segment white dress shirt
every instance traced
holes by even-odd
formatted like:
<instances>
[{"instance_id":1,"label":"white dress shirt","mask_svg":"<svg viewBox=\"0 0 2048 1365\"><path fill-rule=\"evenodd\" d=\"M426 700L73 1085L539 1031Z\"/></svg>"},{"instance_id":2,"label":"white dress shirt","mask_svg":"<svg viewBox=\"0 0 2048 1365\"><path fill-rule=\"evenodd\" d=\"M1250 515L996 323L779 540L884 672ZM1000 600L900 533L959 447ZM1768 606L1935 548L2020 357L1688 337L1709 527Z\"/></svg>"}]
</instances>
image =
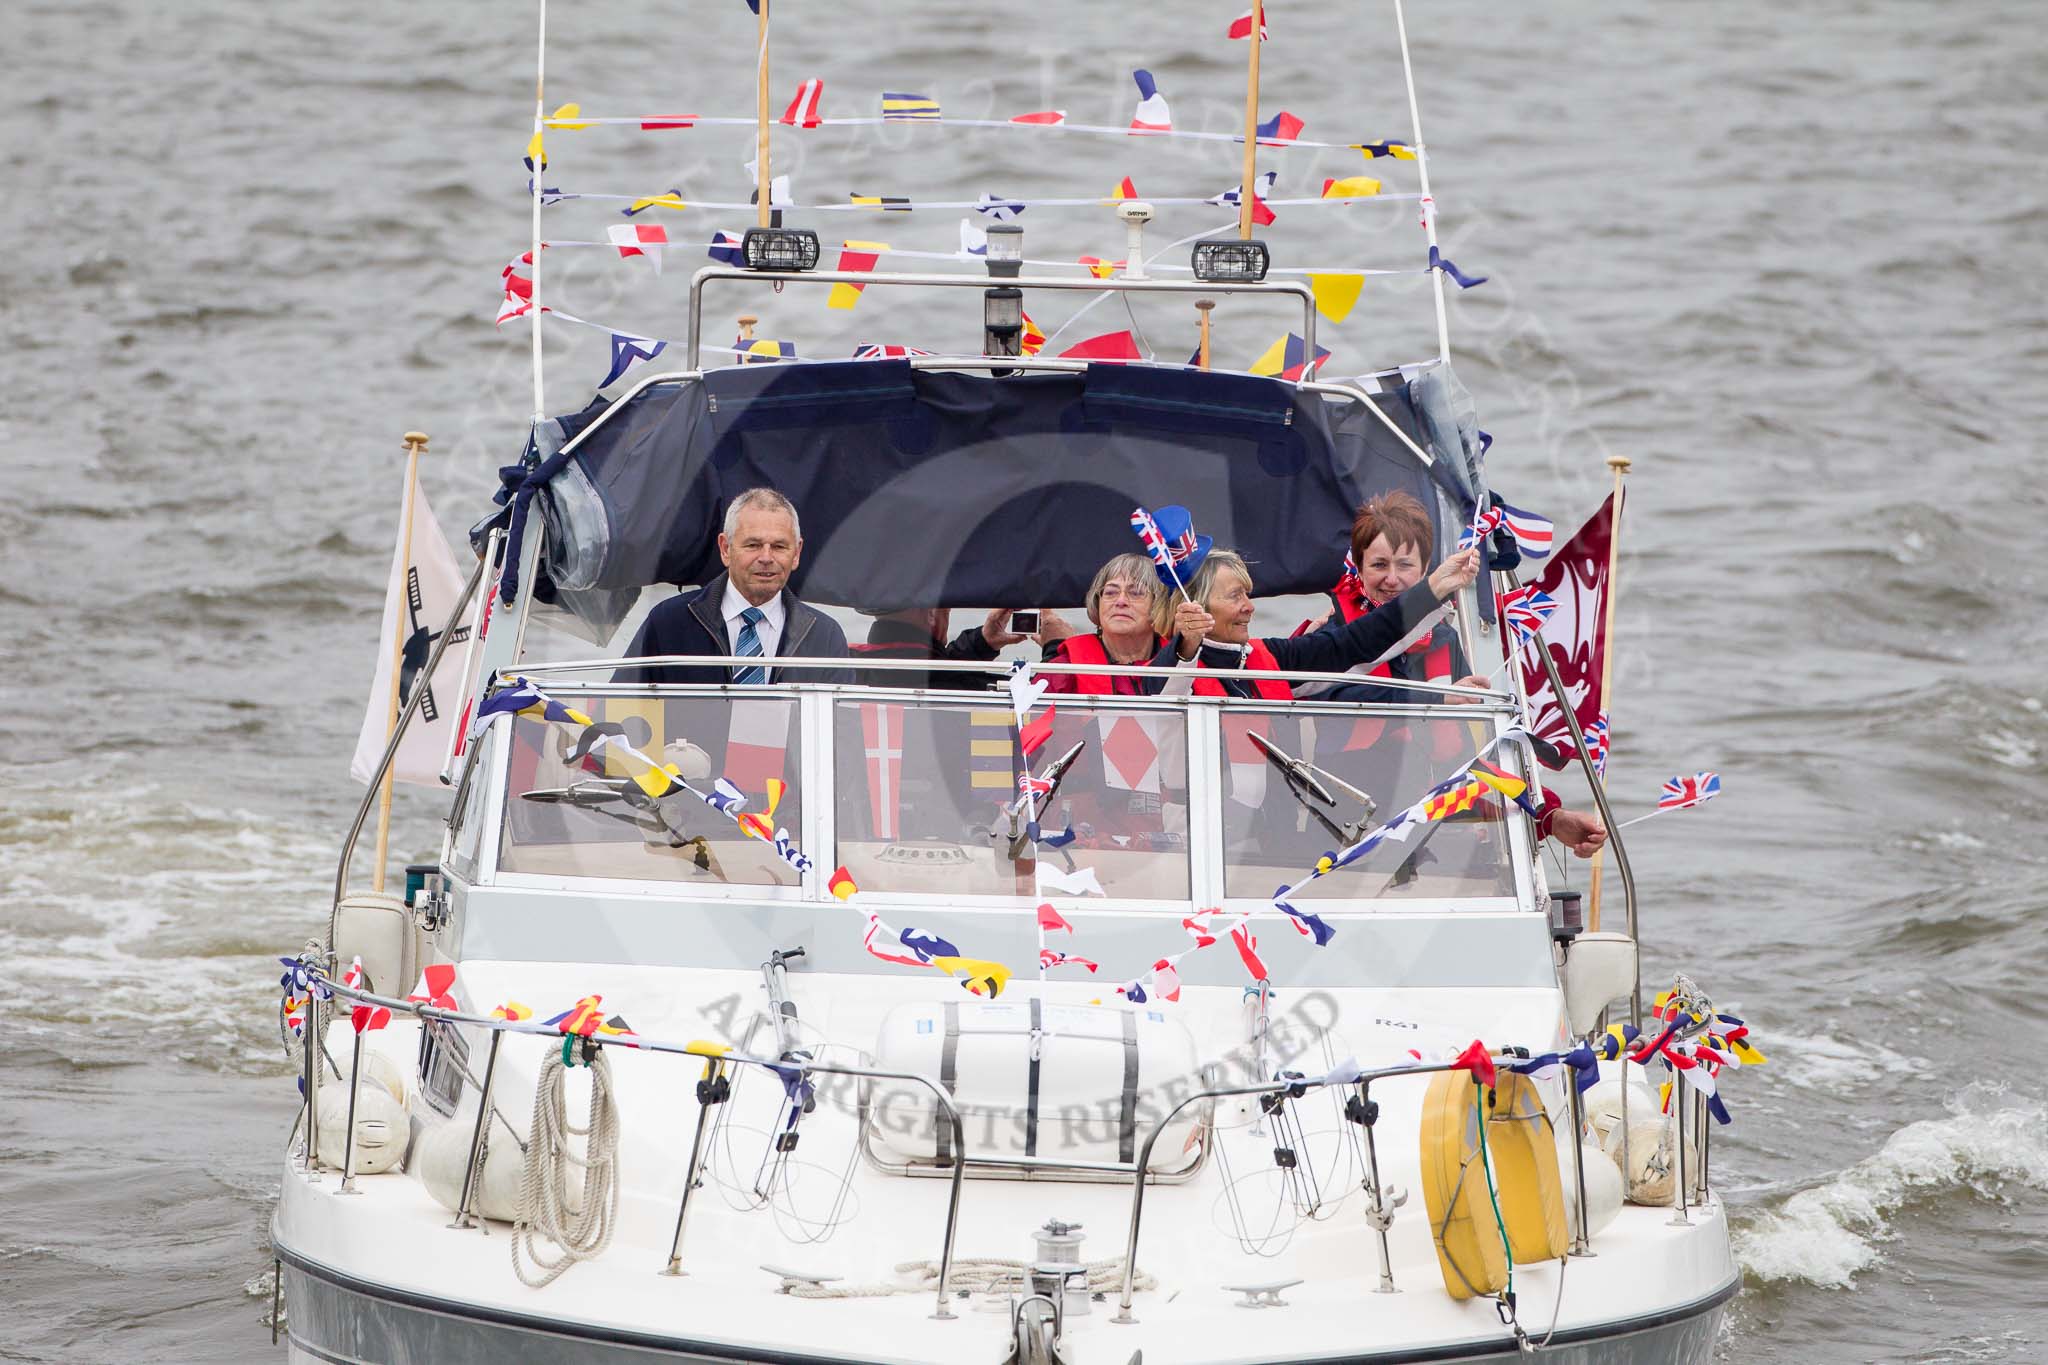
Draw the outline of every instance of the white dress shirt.
<instances>
[{"instance_id":1,"label":"white dress shirt","mask_svg":"<svg viewBox=\"0 0 2048 1365\"><path fill-rule=\"evenodd\" d=\"M758 608L766 618L755 626L755 633L762 647L764 675L763 682L772 680L773 670L764 662L776 656L785 620L784 607L779 593ZM742 619L742 613L751 605L729 579L720 605L731 653L736 653L740 634L746 623Z\"/></svg>"}]
</instances>

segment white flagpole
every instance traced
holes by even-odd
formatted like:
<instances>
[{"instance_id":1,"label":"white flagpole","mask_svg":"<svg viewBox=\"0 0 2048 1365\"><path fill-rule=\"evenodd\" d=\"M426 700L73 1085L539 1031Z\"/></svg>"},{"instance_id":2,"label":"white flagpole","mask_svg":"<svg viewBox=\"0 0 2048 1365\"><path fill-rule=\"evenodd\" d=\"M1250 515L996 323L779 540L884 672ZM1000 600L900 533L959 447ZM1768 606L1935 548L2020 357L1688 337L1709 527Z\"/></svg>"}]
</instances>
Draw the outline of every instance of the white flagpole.
<instances>
[{"instance_id":1,"label":"white flagpole","mask_svg":"<svg viewBox=\"0 0 2048 1365\"><path fill-rule=\"evenodd\" d=\"M1418 170L1418 182L1422 200L1422 222L1429 247L1438 247L1433 199L1430 194L1426 148L1420 128L1419 104L1413 74L1404 14L1401 0L1393 0L1408 100L1410 106L1413 149ZM1443 272L1439 269L1430 271L1436 312L1440 363L1449 363L1448 326Z\"/></svg>"},{"instance_id":2,"label":"white flagpole","mask_svg":"<svg viewBox=\"0 0 2048 1365\"><path fill-rule=\"evenodd\" d=\"M420 455L425 452L429 439L423 432L407 432L403 439L407 455L406 479L403 497L398 559L401 577L396 590L404 593L413 567L412 534ZM383 893L385 885L396 762L385 766L379 798L375 859L372 892ZM403 613L394 613L394 629L390 647L390 673L387 700L386 738L396 726L400 705L400 686L407 621ZM416 680L416 686L428 686L429 679L423 676Z\"/></svg>"},{"instance_id":3,"label":"white flagpole","mask_svg":"<svg viewBox=\"0 0 2048 1365\"><path fill-rule=\"evenodd\" d=\"M546 25L546 0L540 0L534 127L536 139L542 139L532 172L530 251L529 277L531 284L531 363L533 383L533 420L536 426L545 419L541 291L540 286L541 216L543 180L545 107L544 96Z\"/></svg>"}]
</instances>

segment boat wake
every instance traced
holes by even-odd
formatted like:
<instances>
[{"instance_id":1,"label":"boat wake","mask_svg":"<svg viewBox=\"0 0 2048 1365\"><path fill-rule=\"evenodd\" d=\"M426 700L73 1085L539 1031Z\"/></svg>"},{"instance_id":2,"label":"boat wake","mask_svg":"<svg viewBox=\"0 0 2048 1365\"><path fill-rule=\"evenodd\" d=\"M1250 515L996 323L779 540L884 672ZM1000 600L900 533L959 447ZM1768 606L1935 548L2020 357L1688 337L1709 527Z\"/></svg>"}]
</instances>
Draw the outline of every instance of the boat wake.
<instances>
[{"instance_id":1,"label":"boat wake","mask_svg":"<svg viewBox=\"0 0 2048 1365\"><path fill-rule=\"evenodd\" d=\"M1755 1215L1734 1239L1737 1259L1751 1280L1764 1283L1802 1281L1825 1287L1848 1287L1880 1258L1880 1244L1891 1236L1893 1215L1911 1202L1958 1193L2002 1200L2007 1181L2048 1191L2048 1109L2041 1102L2018 1099L2002 1086L1978 1082L1948 1099L1949 1116L1912 1122L1893 1133L1879 1150L1820 1185L1793 1193L1774 1209Z\"/></svg>"}]
</instances>

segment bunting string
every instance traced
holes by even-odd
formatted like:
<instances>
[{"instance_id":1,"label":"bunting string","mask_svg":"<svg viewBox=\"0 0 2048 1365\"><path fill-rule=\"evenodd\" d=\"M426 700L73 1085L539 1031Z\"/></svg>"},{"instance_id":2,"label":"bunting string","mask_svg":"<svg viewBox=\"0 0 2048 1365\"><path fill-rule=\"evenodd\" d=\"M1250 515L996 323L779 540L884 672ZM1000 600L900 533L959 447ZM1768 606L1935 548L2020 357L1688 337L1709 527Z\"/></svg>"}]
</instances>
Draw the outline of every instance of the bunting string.
<instances>
[{"instance_id":1,"label":"bunting string","mask_svg":"<svg viewBox=\"0 0 2048 1365\"><path fill-rule=\"evenodd\" d=\"M980 201L891 198L886 202L837 202L804 204L785 201L771 195L771 209L799 212L909 212L917 210L975 210L987 207ZM1259 202L1272 207L1341 206L1420 201L1420 194L1383 192L1369 195L1278 197L1259 197ZM656 196L549 189L544 194L549 205L573 200L638 203ZM1120 199L1097 196L1018 199L1011 202L1027 207L1096 208L1116 206ZM749 212L756 207L752 202L689 199L680 204L664 203L661 207ZM1146 196L1135 196L1154 206L1216 206L1217 196Z\"/></svg>"},{"instance_id":2,"label":"bunting string","mask_svg":"<svg viewBox=\"0 0 2048 1365\"><path fill-rule=\"evenodd\" d=\"M879 116L808 118L798 124L777 120L777 126L806 128L859 127L912 122L922 125L961 128L1030 130L1086 136L1131 137L1243 144L1244 134L1173 128L1137 128L1121 125L1095 125L1072 122L1061 116L1058 121L1019 121L1031 115L1008 119L972 119L940 115L914 118ZM667 114L592 116L579 114L543 119L543 127L553 130L579 130L594 126L639 128L644 131L684 131L697 126L756 127L755 118L724 115ZM1257 139L1263 148L1293 147L1326 150L1355 150L1367 153L1369 160L1388 155L1376 149L1401 148L1391 156L1410 161L1427 152L1421 145L1397 142L1335 142L1267 134Z\"/></svg>"}]
</instances>

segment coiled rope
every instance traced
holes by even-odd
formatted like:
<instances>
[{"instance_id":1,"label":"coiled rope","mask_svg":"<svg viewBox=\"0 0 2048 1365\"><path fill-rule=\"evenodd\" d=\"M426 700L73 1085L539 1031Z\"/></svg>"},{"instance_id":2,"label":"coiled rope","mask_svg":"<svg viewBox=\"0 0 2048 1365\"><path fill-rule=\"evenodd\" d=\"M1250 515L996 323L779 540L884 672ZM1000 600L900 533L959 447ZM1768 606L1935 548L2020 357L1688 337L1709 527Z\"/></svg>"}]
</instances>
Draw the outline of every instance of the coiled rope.
<instances>
[{"instance_id":1,"label":"coiled rope","mask_svg":"<svg viewBox=\"0 0 2048 1365\"><path fill-rule=\"evenodd\" d=\"M898 1276L915 1277L898 1282L863 1285L791 1284L786 1291L793 1297L812 1299L842 1299L932 1292L938 1287L939 1263L933 1259L902 1262L892 1268ZM1019 1259L979 1257L955 1259L948 1274L948 1289L957 1292L996 1294L1022 1288L1028 1281L1029 1262ZM1120 1258L1082 1263L1087 1273L1090 1294L1120 1289L1122 1266ZM1141 1269L1134 1274L1134 1290L1156 1289L1157 1280Z\"/></svg>"},{"instance_id":2,"label":"coiled rope","mask_svg":"<svg viewBox=\"0 0 2048 1365\"><path fill-rule=\"evenodd\" d=\"M551 1283L576 1263L603 1255L615 1231L620 1192L617 1161L619 1130L609 1059L601 1048L590 1057L591 1093L586 1125L578 1128L568 1120L565 1095L566 1045L561 1053L551 1050L543 1058L526 1156L520 1206L523 1215L510 1242L514 1270L523 1283L537 1289ZM571 1200L569 1176L572 1166L582 1173L580 1201ZM579 1159L570 1149L570 1138L584 1138L584 1156ZM540 1247L543 1239L560 1250L552 1258Z\"/></svg>"}]
</instances>

